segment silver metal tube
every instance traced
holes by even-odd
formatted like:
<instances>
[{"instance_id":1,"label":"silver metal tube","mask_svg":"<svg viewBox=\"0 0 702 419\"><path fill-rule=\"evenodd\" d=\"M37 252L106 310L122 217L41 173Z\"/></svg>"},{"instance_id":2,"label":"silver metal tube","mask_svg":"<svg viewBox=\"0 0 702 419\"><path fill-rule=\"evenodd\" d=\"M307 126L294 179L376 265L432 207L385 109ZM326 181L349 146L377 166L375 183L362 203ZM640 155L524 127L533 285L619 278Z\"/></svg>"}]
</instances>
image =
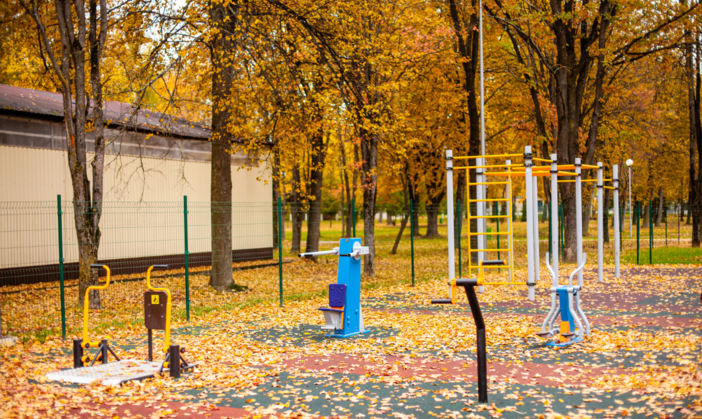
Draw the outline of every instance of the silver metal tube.
<instances>
[{"instance_id":1,"label":"silver metal tube","mask_svg":"<svg viewBox=\"0 0 702 419\"><path fill-rule=\"evenodd\" d=\"M312 257L328 255L337 255L339 251L338 247L333 249L333 250L322 251L312 252L302 253L298 254L298 257Z\"/></svg>"},{"instance_id":2,"label":"silver metal tube","mask_svg":"<svg viewBox=\"0 0 702 419\"><path fill-rule=\"evenodd\" d=\"M453 195L453 161L452 150L446 150L446 168L447 190L447 208L448 238L448 267L449 281L455 279L455 266L454 259L455 261L454 246L454 218ZM451 292L451 286L448 291ZM455 296L451 295L452 299Z\"/></svg>"},{"instance_id":3,"label":"silver metal tube","mask_svg":"<svg viewBox=\"0 0 702 419\"><path fill-rule=\"evenodd\" d=\"M577 329L576 334L577 336L582 338L584 334L584 328L579 318L576 314L574 308L574 291L571 287L568 291L568 309L572 317L577 325Z\"/></svg>"},{"instance_id":4,"label":"silver metal tube","mask_svg":"<svg viewBox=\"0 0 702 419\"><path fill-rule=\"evenodd\" d=\"M543 323L541 328L542 332L552 331L552 318L556 319L555 318L555 314L557 313L558 304L557 303L557 292L555 291L555 287L552 287L551 292L552 297L551 306L550 310L545 319ZM549 254L547 251L546 256L546 265L553 278L556 278L556 275L553 270L548 260L549 258Z\"/></svg>"},{"instance_id":5,"label":"silver metal tube","mask_svg":"<svg viewBox=\"0 0 702 419\"><path fill-rule=\"evenodd\" d=\"M534 301L535 297L534 282L534 256L535 258L533 242L533 213L531 200L533 200L532 165L531 146L525 146L524 156L525 178L525 187L526 185L525 200L523 209L527 214L527 261L528 273L527 277L528 293L528 297L530 301Z\"/></svg>"},{"instance_id":6,"label":"silver metal tube","mask_svg":"<svg viewBox=\"0 0 702 419\"><path fill-rule=\"evenodd\" d=\"M603 162L598 162L597 176L598 202L597 226L598 230L597 242L598 256L598 266L597 270L598 274L598 281L603 283L603 225L604 203L603 192L604 188L603 181Z\"/></svg>"},{"instance_id":7,"label":"silver metal tube","mask_svg":"<svg viewBox=\"0 0 702 419\"><path fill-rule=\"evenodd\" d=\"M582 193L581 160L580 158L575 158L575 173L577 174L575 182L576 230L576 262L579 267L583 259L582 244L583 236L582 213ZM583 274L582 269L578 271L578 285L582 287L583 281Z\"/></svg>"},{"instance_id":8,"label":"silver metal tube","mask_svg":"<svg viewBox=\"0 0 702 419\"><path fill-rule=\"evenodd\" d=\"M554 287L558 286L558 274L559 270L558 261L558 196L557 169L557 154L551 154L550 156L552 161L551 168L551 245L553 262L552 260L553 271L556 273L553 277L553 285Z\"/></svg>"},{"instance_id":9,"label":"silver metal tube","mask_svg":"<svg viewBox=\"0 0 702 419\"><path fill-rule=\"evenodd\" d=\"M620 278L620 223L619 200L619 167L615 164L613 167L613 178L614 195L613 199L614 217L614 252L615 274L615 278Z\"/></svg>"},{"instance_id":10,"label":"silver metal tube","mask_svg":"<svg viewBox=\"0 0 702 419\"><path fill-rule=\"evenodd\" d=\"M534 266L534 282L538 282L540 279L540 252L539 229L538 206L538 178L533 176L533 186L532 190L533 194L533 212L534 216L533 221L534 259L535 263Z\"/></svg>"}]
</instances>

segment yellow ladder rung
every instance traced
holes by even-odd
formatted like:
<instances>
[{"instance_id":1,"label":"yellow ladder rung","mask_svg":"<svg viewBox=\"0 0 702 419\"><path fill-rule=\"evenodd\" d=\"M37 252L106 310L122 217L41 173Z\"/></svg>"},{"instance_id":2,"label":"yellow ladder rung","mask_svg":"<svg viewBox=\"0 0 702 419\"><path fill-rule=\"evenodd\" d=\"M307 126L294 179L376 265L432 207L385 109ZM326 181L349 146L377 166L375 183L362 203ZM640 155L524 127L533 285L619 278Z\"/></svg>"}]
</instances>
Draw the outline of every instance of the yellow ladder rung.
<instances>
[{"instance_id":1,"label":"yellow ladder rung","mask_svg":"<svg viewBox=\"0 0 702 419\"><path fill-rule=\"evenodd\" d=\"M521 164L513 164L509 165L505 164L502 164L498 165L492 165L470 166L461 166L453 167L453 169L464 169L468 170L472 169L491 168L497 168L518 167L523 167L523 165Z\"/></svg>"},{"instance_id":2,"label":"yellow ladder rung","mask_svg":"<svg viewBox=\"0 0 702 419\"><path fill-rule=\"evenodd\" d=\"M473 253L474 252L502 252L502 251L506 252L510 252L512 250L508 248L503 248L505 249L469 249L469 252Z\"/></svg>"},{"instance_id":3,"label":"yellow ladder rung","mask_svg":"<svg viewBox=\"0 0 702 419\"><path fill-rule=\"evenodd\" d=\"M482 266L483 269L489 269L487 268L493 269L497 269L501 268L506 269L510 269L513 267L510 265L487 265ZM476 265L475 268L479 269L480 267Z\"/></svg>"},{"instance_id":4,"label":"yellow ladder rung","mask_svg":"<svg viewBox=\"0 0 702 419\"><path fill-rule=\"evenodd\" d=\"M495 218L508 218L511 216L507 215L490 215L488 216L469 216L466 218L471 219L483 219L490 218L488 219Z\"/></svg>"},{"instance_id":5,"label":"yellow ladder rung","mask_svg":"<svg viewBox=\"0 0 702 419\"><path fill-rule=\"evenodd\" d=\"M463 159L471 159L486 158L490 158L511 157L523 157L523 154L501 154L499 155L493 155L471 156L465 156L453 157L454 160Z\"/></svg>"},{"instance_id":6,"label":"yellow ladder rung","mask_svg":"<svg viewBox=\"0 0 702 419\"><path fill-rule=\"evenodd\" d=\"M509 200L502 198L500 199L468 199L467 202L506 202Z\"/></svg>"},{"instance_id":7,"label":"yellow ladder rung","mask_svg":"<svg viewBox=\"0 0 702 419\"><path fill-rule=\"evenodd\" d=\"M467 234L470 236L489 235L508 235L512 233L508 231L504 231L502 232L495 232L477 233L473 233L471 232Z\"/></svg>"},{"instance_id":8,"label":"yellow ladder rung","mask_svg":"<svg viewBox=\"0 0 702 419\"><path fill-rule=\"evenodd\" d=\"M470 182L466 184L468 185L506 185L510 182L506 181L504 182L477 182L472 183Z\"/></svg>"}]
</instances>

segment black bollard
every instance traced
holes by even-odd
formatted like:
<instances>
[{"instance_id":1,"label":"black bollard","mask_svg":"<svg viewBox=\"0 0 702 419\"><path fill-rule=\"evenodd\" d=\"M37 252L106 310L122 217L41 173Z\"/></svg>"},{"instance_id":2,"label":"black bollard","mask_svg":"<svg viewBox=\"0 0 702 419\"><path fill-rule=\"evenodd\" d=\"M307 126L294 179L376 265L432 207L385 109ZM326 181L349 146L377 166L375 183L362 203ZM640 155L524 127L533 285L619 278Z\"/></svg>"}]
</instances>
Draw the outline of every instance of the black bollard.
<instances>
[{"instance_id":1,"label":"black bollard","mask_svg":"<svg viewBox=\"0 0 702 419\"><path fill-rule=\"evenodd\" d=\"M73 342L73 356L74 368L79 368L83 367L82 358L83 356L82 339L74 339Z\"/></svg>"},{"instance_id":2,"label":"black bollard","mask_svg":"<svg viewBox=\"0 0 702 419\"><path fill-rule=\"evenodd\" d=\"M176 378L180 378L180 349L179 345L170 345L169 350L169 369L171 377Z\"/></svg>"}]
</instances>

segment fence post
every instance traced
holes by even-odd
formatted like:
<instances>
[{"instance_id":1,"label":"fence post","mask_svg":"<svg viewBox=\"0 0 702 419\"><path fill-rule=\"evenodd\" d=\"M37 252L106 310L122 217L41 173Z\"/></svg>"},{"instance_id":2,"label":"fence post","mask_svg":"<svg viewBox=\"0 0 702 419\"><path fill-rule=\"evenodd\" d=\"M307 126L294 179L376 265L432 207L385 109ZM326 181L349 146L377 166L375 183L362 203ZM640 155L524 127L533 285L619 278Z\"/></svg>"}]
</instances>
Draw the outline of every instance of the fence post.
<instances>
[{"instance_id":1,"label":"fence post","mask_svg":"<svg viewBox=\"0 0 702 419\"><path fill-rule=\"evenodd\" d=\"M649 264L652 264L652 259L653 239L653 229L654 225L653 224L652 201L650 198L649 203Z\"/></svg>"},{"instance_id":2,"label":"fence post","mask_svg":"<svg viewBox=\"0 0 702 419\"><path fill-rule=\"evenodd\" d=\"M184 221L184 259L185 281L185 289L186 311L186 316L188 323L190 320L190 310L189 287L189 255L188 240L188 215L187 196L184 196L183 199L184 211L183 209Z\"/></svg>"},{"instance_id":3,"label":"fence post","mask_svg":"<svg viewBox=\"0 0 702 419\"><path fill-rule=\"evenodd\" d=\"M636 264L639 265L639 245L640 231L641 233L639 222L639 213L641 210L641 202L637 201L636 202Z\"/></svg>"},{"instance_id":4,"label":"fence post","mask_svg":"<svg viewBox=\"0 0 702 419\"><path fill-rule=\"evenodd\" d=\"M284 232L282 229L282 217L281 198L279 195L277 204L278 222L279 233L278 236L279 268L279 295L280 307L283 307L283 268L282 264L283 260L282 255L282 239Z\"/></svg>"},{"instance_id":5,"label":"fence post","mask_svg":"<svg viewBox=\"0 0 702 419\"><path fill-rule=\"evenodd\" d=\"M356 197L352 198L352 207L351 211L352 223L352 233L353 231L352 237L356 239L356 215L355 202L355 198Z\"/></svg>"},{"instance_id":6,"label":"fence post","mask_svg":"<svg viewBox=\"0 0 702 419\"><path fill-rule=\"evenodd\" d=\"M499 219L500 211L499 204L497 201L494 206L495 211L495 215L499 218L495 218L496 222L496 227L497 255L497 259L501 261L500 254L500 225L499 227L500 221L500 217ZM500 273L501 269L499 267L498 269L498 273Z\"/></svg>"},{"instance_id":7,"label":"fence post","mask_svg":"<svg viewBox=\"0 0 702 419\"><path fill-rule=\"evenodd\" d=\"M62 231L62 216L63 214L61 200L61 195L57 195L57 205L58 227L58 239L59 261L60 291L61 316L62 332L62 339L66 340L66 324L65 301L64 278L65 280L64 269L63 244Z\"/></svg>"},{"instance_id":8,"label":"fence post","mask_svg":"<svg viewBox=\"0 0 702 419\"><path fill-rule=\"evenodd\" d=\"M457 224L458 229L457 233L458 257L459 278L463 277L462 276L462 270L461 247L461 218L462 214L461 209L461 203L460 198L457 202L457 211L458 215Z\"/></svg>"},{"instance_id":9,"label":"fence post","mask_svg":"<svg viewBox=\"0 0 702 419\"><path fill-rule=\"evenodd\" d=\"M665 246L668 247L668 232L667 213L667 204L664 209L664 213L665 231Z\"/></svg>"},{"instance_id":10,"label":"fence post","mask_svg":"<svg viewBox=\"0 0 702 419\"><path fill-rule=\"evenodd\" d=\"M411 240L411 261L412 283L412 287L416 286L415 285L415 270L414 247L414 231L415 233L414 217L413 200L410 200L410 224L411 232L410 236Z\"/></svg>"}]
</instances>

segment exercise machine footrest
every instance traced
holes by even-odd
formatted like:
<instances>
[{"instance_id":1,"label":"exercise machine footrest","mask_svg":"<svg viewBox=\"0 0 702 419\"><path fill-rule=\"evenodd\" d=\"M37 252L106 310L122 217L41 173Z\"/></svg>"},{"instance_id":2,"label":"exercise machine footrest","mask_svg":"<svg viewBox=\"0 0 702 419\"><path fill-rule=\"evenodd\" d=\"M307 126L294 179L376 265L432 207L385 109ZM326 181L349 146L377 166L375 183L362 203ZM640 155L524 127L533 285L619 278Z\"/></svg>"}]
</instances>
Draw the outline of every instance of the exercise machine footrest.
<instances>
[{"instance_id":1,"label":"exercise machine footrest","mask_svg":"<svg viewBox=\"0 0 702 419\"><path fill-rule=\"evenodd\" d=\"M432 299L431 302L431 304L453 304L452 300L450 299Z\"/></svg>"},{"instance_id":2,"label":"exercise machine footrest","mask_svg":"<svg viewBox=\"0 0 702 419\"><path fill-rule=\"evenodd\" d=\"M505 261L503 260L483 260L482 263L483 266L496 266L505 265Z\"/></svg>"}]
</instances>

